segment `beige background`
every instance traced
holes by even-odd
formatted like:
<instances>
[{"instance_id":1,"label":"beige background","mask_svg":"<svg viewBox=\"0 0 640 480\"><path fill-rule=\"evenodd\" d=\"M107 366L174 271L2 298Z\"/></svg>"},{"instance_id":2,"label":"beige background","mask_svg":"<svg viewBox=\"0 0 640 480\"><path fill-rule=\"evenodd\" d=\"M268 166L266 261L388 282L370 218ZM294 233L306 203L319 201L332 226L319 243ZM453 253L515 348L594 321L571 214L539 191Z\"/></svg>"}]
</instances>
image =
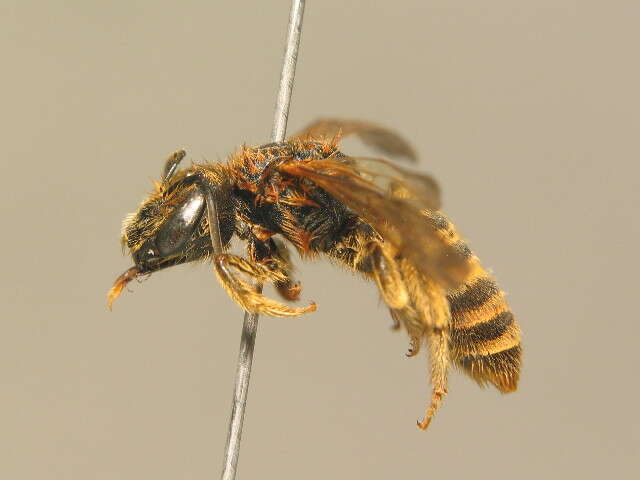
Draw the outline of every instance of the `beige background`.
<instances>
[{"instance_id":1,"label":"beige background","mask_svg":"<svg viewBox=\"0 0 640 480\"><path fill-rule=\"evenodd\" d=\"M459 374L452 375L449 398L427 434L414 428L428 394L424 357L405 359L406 337L389 331L389 319L372 286L321 262L300 266L306 299L317 300L320 311L303 319L262 319L240 463L241 478L506 479L634 477L640 451L638 360L637 276L640 73L638 66L640 7L637 1L482 1L347 2L309 1L290 121L290 131L319 115L365 118L391 125L413 140L422 157L421 168L434 173L444 186L446 209L508 293L525 333L525 364L520 391L508 397L480 388ZM105 309L105 294L117 274L130 265L117 245L121 218L137 206L169 151L184 145L194 160L221 160L239 143L262 143L269 137L289 2L131 2L3 2L0 6L2 185L0 191L2 259L0 322L0 479L207 479L220 475L242 314L225 295L206 266L185 266L157 274L119 299L112 314ZM364 147L350 141L344 150L361 153Z\"/></svg>"}]
</instances>

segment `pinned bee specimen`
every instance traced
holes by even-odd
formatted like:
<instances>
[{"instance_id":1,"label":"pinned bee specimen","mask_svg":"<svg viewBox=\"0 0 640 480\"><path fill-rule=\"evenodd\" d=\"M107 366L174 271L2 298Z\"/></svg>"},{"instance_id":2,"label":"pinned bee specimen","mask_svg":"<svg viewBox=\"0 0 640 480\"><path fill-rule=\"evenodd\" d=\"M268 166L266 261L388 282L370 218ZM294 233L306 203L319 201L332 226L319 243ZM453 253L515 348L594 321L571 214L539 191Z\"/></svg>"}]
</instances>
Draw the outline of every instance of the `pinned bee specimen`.
<instances>
[{"instance_id":1,"label":"pinned bee specimen","mask_svg":"<svg viewBox=\"0 0 640 480\"><path fill-rule=\"evenodd\" d=\"M300 308L263 296L251 284L271 282L285 301L298 301L302 287L292 279L288 246L293 246L303 259L324 255L375 282L397 329L404 328L410 337L409 356L415 356L424 344L428 350L432 387L431 399L419 427L426 429L447 392L448 366L455 365L481 385L491 384L504 393L516 390L521 363L520 330L498 286L451 224L440 211L439 187L430 176L410 172L386 160L346 156L338 148L340 136L354 135L386 154L416 159L410 145L395 133L368 122L325 120L316 123L284 142L241 148L224 164L197 164L183 170L177 169L186 152L178 151L167 159L161 180L135 213L125 217L121 240L129 250L135 264L117 279L108 296L109 307L130 280L177 264L210 259L216 277L231 298L244 310L273 316L292 317L316 310L314 302ZM232 254L227 250L233 236L246 242L246 258Z\"/></svg>"}]
</instances>

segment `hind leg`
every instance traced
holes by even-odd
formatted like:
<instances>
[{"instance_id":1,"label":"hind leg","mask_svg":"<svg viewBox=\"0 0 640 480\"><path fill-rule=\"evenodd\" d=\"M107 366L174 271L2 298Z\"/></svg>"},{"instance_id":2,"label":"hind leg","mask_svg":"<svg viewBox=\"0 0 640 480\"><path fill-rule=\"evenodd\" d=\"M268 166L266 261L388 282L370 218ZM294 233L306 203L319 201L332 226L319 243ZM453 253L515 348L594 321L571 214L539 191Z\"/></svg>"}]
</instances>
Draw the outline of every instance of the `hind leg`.
<instances>
[{"instance_id":1,"label":"hind leg","mask_svg":"<svg viewBox=\"0 0 640 480\"><path fill-rule=\"evenodd\" d=\"M449 336L450 314L449 305L444 290L432 280L425 279L423 286L429 309L429 314L424 319L426 327L425 334L425 339L428 346L432 392L430 404L427 408L422 422L418 422L418 427L423 430L427 428L447 392L447 375L450 362L449 343Z\"/></svg>"},{"instance_id":2,"label":"hind leg","mask_svg":"<svg viewBox=\"0 0 640 480\"><path fill-rule=\"evenodd\" d=\"M418 423L418 427L423 430L427 428L440 405L444 397L447 393L447 374L449 362L448 336L445 329L434 328L426 336L426 342L429 350L430 370L432 389L432 394L430 403L425 412L425 415L422 421Z\"/></svg>"},{"instance_id":3,"label":"hind leg","mask_svg":"<svg viewBox=\"0 0 640 480\"><path fill-rule=\"evenodd\" d=\"M407 262L401 262L400 267L412 301L415 307L414 313L415 319L422 328L422 335L429 352L429 366L432 389L431 399L425 411L424 419L417 425L422 429L426 429L441 403L447 392L447 375L450 362L449 343L450 314L448 302L444 290L434 281L423 277Z\"/></svg>"}]
</instances>

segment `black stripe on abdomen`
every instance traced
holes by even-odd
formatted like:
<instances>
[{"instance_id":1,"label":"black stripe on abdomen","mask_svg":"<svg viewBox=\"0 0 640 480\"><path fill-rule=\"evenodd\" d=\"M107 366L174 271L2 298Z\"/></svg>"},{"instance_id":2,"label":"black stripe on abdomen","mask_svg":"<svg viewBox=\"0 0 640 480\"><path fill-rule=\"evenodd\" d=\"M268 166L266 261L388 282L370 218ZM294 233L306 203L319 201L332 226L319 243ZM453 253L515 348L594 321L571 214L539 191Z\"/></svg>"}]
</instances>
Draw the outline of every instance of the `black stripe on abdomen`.
<instances>
[{"instance_id":1,"label":"black stripe on abdomen","mask_svg":"<svg viewBox=\"0 0 640 480\"><path fill-rule=\"evenodd\" d=\"M513 323L514 319L514 314L508 310L498 314L492 318L484 322L476 324L467 328L456 328L455 325L452 331L452 339L456 345L463 345L474 344L494 340L502 336Z\"/></svg>"},{"instance_id":2,"label":"black stripe on abdomen","mask_svg":"<svg viewBox=\"0 0 640 480\"><path fill-rule=\"evenodd\" d=\"M488 277L482 277L475 280L460 293L453 293L448 295L448 300L450 304L451 314L453 315L467 311L478 309L484 305L492 298L499 294L500 290L494 280Z\"/></svg>"}]
</instances>

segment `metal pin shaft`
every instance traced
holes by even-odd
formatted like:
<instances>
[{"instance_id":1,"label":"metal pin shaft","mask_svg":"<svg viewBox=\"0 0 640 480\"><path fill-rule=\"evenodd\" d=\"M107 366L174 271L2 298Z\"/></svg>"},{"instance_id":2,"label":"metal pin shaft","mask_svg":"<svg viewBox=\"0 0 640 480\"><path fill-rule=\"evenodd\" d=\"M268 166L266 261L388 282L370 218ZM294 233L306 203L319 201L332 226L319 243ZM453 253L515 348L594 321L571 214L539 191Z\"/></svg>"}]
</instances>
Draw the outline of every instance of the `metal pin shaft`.
<instances>
[{"instance_id":1,"label":"metal pin shaft","mask_svg":"<svg viewBox=\"0 0 640 480\"><path fill-rule=\"evenodd\" d=\"M235 480L236 475L245 409L253 358L254 347L258 324L258 314L245 312L236 376L236 381L224 459L221 480ZM276 104L271 141L276 142L282 142L285 138L290 103L297 59L305 2L304 0L292 0L285 51L279 89ZM255 289L260 292L263 286L258 284Z\"/></svg>"}]
</instances>

